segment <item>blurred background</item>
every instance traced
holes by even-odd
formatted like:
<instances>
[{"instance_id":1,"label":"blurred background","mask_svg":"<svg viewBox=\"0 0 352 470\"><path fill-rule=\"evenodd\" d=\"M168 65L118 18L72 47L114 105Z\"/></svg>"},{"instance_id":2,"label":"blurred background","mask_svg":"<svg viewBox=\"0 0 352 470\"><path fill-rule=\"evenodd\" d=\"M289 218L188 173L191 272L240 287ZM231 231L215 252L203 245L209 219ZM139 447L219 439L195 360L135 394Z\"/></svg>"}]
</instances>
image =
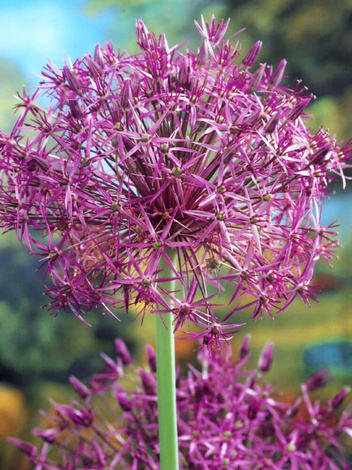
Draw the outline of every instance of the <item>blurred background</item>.
<instances>
[{"instance_id":1,"label":"blurred background","mask_svg":"<svg viewBox=\"0 0 352 470\"><path fill-rule=\"evenodd\" d=\"M158 34L166 32L169 46L189 40L188 48L197 48L201 42L192 20L200 21L201 12L208 20L213 12L218 19L231 17L230 34L245 27L240 37L245 53L258 38L264 41L259 61L277 65L282 57L288 60L288 86L293 87L299 78L317 98L308 110L315 116L310 123L313 132L323 125L341 140L348 140L352 135L352 6L351 0L227 0L170 1L154 0L18 0L14 2L0 0L0 128L9 132L14 121L12 109L16 102L13 95L25 85L29 90L39 82L39 74L49 58L59 67L70 57L72 61L94 49L95 44L112 39L116 48L126 49L131 53L137 51L134 26L136 18L143 18L148 28ZM67 383L72 373L82 380L100 369L99 352L113 354L113 338L122 336L134 353L136 361L142 363L144 359L144 346L153 336L153 321L147 321L141 329L138 318L124 317L120 324L110 318L91 315L92 328L87 327L73 316L63 314L54 319L39 307L45 303L40 277L34 274L37 264L19 244L12 234L0 236L0 437L13 436L29 439L31 428L41 425L38 409L47 407L49 397L57 401L67 401L74 395ZM298 300L284 313L277 316L274 322L268 317L257 323L249 320L250 312L242 314L248 321L247 325L233 341L235 350L247 333L252 335L252 363L256 362L260 350L267 341L276 342L274 366L269 378L278 385L287 399L294 397L301 383L317 370L329 367L336 380L319 393L323 398L333 394L344 385L352 383L352 221L350 209L352 202L352 183L343 193L338 183L333 199L325 202L323 218L325 225L337 219L343 246L332 270L323 264L318 265L313 283L323 286L320 303L312 305L311 309ZM0 446L0 468L8 470L26 470L30 468L18 453L2 439ZM179 340L176 345L178 362L186 362L194 357L196 344Z\"/></svg>"}]
</instances>

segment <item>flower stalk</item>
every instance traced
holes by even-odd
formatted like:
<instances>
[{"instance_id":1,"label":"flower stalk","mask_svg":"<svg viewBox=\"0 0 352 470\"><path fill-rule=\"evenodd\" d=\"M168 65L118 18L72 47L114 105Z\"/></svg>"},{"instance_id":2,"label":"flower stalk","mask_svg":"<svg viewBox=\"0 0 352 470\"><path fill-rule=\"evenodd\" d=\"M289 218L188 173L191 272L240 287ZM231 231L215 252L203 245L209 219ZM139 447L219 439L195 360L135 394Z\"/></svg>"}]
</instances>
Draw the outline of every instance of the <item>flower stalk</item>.
<instances>
[{"instance_id":1,"label":"flower stalk","mask_svg":"<svg viewBox=\"0 0 352 470\"><path fill-rule=\"evenodd\" d=\"M160 470L178 470L178 450L177 427L176 398L175 355L174 342L172 304L170 304L170 312L166 312L162 316L156 315L155 329L156 337L157 385L158 407L159 442L160 448ZM170 292L175 291L175 280L170 280L166 290ZM171 270L166 264L165 268L161 275L168 277L172 276Z\"/></svg>"},{"instance_id":2,"label":"flower stalk","mask_svg":"<svg viewBox=\"0 0 352 470\"><path fill-rule=\"evenodd\" d=\"M174 337L172 329L172 313L165 313L162 320L159 316L156 316L156 345L157 367L157 381L159 434L160 454L160 470L178 470L177 420L176 413L175 367L174 341Z\"/></svg>"}]
</instances>

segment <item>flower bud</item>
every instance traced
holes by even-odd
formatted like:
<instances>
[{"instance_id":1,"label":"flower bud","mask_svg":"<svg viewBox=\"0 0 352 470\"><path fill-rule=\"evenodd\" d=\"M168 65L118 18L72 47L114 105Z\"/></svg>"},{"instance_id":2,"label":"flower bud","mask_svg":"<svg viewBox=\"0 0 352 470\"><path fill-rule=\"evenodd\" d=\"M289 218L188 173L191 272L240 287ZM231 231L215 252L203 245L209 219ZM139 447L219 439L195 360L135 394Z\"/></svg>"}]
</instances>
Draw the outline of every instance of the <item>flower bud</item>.
<instances>
[{"instance_id":1,"label":"flower bud","mask_svg":"<svg viewBox=\"0 0 352 470\"><path fill-rule=\"evenodd\" d=\"M200 67L204 66L204 63L205 65L207 59L206 50L204 44L202 44L202 45L198 51L197 58L197 65Z\"/></svg>"},{"instance_id":2,"label":"flower bud","mask_svg":"<svg viewBox=\"0 0 352 470\"><path fill-rule=\"evenodd\" d=\"M126 345L122 339L116 339L115 342L115 346L118 358L120 359L123 365L129 365L132 361L131 355L130 354Z\"/></svg>"},{"instance_id":3,"label":"flower bud","mask_svg":"<svg viewBox=\"0 0 352 470\"><path fill-rule=\"evenodd\" d=\"M78 394L84 399L88 397L90 395L90 391L88 387L86 386L74 376L70 376L69 380L71 384L75 389Z\"/></svg>"},{"instance_id":4,"label":"flower bud","mask_svg":"<svg viewBox=\"0 0 352 470\"><path fill-rule=\"evenodd\" d=\"M69 100L68 104L73 118L78 119L81 117L82 117L82 113L78 103L77 100Z\"/></svg>"},{"instance_id":5,"label":"flower bud","mask_svg":"<svg viewBox=\"0 0 352 470\"><path fill-rule=\"evenodd\" d=\"M258 56L262 46L262 41L257 41L252 47L245 57L244 58L242 62L243 65L247 67L252 67Z\"/></svg>"},{"instance_id":6,"label":"flower bud","mask_svg":"<svg viewBox=\"0 0 352 470\"><path fill-rule=\"evenodd\" d=\"M146 50L146 51L150 49L152 44L151 37L151 35L141 19L140 19L136 21L136 27L137 43L141 49Z\"/></svg>"},{"instance_id":7,"label":"flower bud","mask_svg":"<svg viewBox=\"0 0 352 470\"><path fill-rule=\"evenodd\" d=\"M271 88L273 88L277 87L280 83L283 77L287 62L285 59L282 59L279 64L276 70L274 70L269 79L268 84Z\"/></svg>"},{"instance_id":8,"label":"flower bud","mask_svg":"<svg viewBox=\"0 0 352 470\"><path fill-rule=\"evenodd\" d=\"M74 423L80 426L87 427L87 428L91 426L93 422L93 415L91 410L86 410L86 409L82 407L78 408L74 408L69 406L65 406L64 408L67 415Z\"/></svg>"},{"instance_id":9,"label":"flower bud","mask_svg":"<svg viewBox=\"0 0 352 470\"><path fill-rule=\"evenodd\" d=\"M267 373L270 369L272 364L273 358L274 344L272 343L268 343L263 349L260 357L258 362L258 366L259 370L263 373Z\"/></svg>"},{"instance_id":10,"label":"flower bud","mask_svg":"<svg viewBox=\"0 0 352 470\"><path fill-rule=\"evenodd\" d=\"M50 444L54 443L56 439L58 432L57 430L53 429L48 429L44 430L40 429L34 429L33 432L33 434L41 438L46 442Z\"/></svg>"},{"instance_id":11,"label":"flower bud","mask_svg":"<svg viewBox=\"0 0 352 470\"><path fill-rule=\"evenodd\" d=\"M141 378L143 387L147 395L156 395L157 385L156 379L155 378L151 373L147 372L142 369L141 368L139 372Z\"/></svg>"},{"instance_id":12,"label":"flower bud","mask_svg":"<svg viewBox=\"0 0 352 470\"><path fill-rule=\"evenodd\" d=\"M262 64L260 66L250 79L249 84L251 90L256 90L259 84L262 80L265 71L266 65L266 63Z\"/></svg>"},{"instance_id":13,"label":"flower bud","mask_svg":"<svg viewBox=\"0 0 352 470\"><path fill-rule=\"evenodd\" d=\"M105 66L104 65L103 55L102 50L99 44L97 44L95 48L94 55L94 61L101 67Z\"/></svg>"},{"instance_id":14,"label":"flower bud","mask_svg":"<svg viewBox=\"0 0 352 470\"><path fill-rule=\"evenodd\" d=\"M346 386L337 394L329 401L329 406L334 409L336 409L341 405L344 400L345 396L351 391L350 387Z\"/></svg>"},{"instance_id":15,"label":"flower bud","mask_svg":"<svg viewBox=\"0 0 352 470\"><path fill-rule=\"evenodd\" d=\"M150 368L153 373L156 373L157 368L156 367L156 355L154 350L151 346L147 345L146 350L148 360Z\"/></svg>"},{"instance_id":16,"label":"flower bud","mask_svg":"<svg viewBox=\"0 0 352 470\"><path fill-rule=\"evenodd\" d=\"M86 61L87 63L87 67L89 71L91 76L95 78L101 77L102 73L102 69L97 62L90 57L87 57Z\"/></svg>"},{"instance_id":17,"label":"flower bud","mask_svg":"<svg viewBox=\"0 0 352 470\"><path fill-rule=\"evenodd\" d=\"M330 373L328 369L322 369L322 370L316 373L310 377L306 383L306 387L308 391L313 391L318 389L324 386L327 382L330 377Z\"/></svg>"},{"instance_id":18,"label":"flower bud","mask_svg":"<svg viewBox=\"0 0 352 470\"><path fill-rule=\"evenodd\" d=\"M256 418L259 408L259 404L255 399L251 400L248 406L248 417L250 420L254 420Z\"/></svg>"},{"instance_id":19,"label":"flower bud","mask_svg":"<svg viewBox=\"0 0 352 470\"><path fill-rule=\"evenodd\" d=\"M13 438L8 438L7 440L28 456L30 458L32 458L36 456L37 452L37 448L34 446L30 444L19 439Z\"/></svg>"},{"instance_id":20,"label":"flower bud","mask_svg":"<svg viewBox=\"0 0 352 470\"><path fill-rule=\"evenodd\" d=\"M239 354L240 359L243 359L249 355L250 350L249 345L251 337L250 335L246 335L244 339L240 349Z\"/></svg>"},{"instance_id":21,"label":"flower bud","mask_svg":"<svg viewBox=\"0 0 352 470\"><path fill-rule=\"evenodd\" d=\"M110 369L110 371L115 373L119 376L121 372L121 368L117 363L104 353L100 353L100 355L108 369Z\"/></svg>"},{"instance_id":22,"label":"flower bud","mask_svg":"<svg viewBox=\"0 0 352 470\"><path fill-rule=\"evenodd\" d=\"M132 404L131 400L128 399L125 393L118 391L115 394L115 396L122 410L128 412L133 408L133 404Z\"/></svg>"},{"instance_id":23,"label":"flower bud","mask_svg":"<svg viewBox=\"0 0 352 470\"><path fill-rule=\"evenodd\" d=\"M310 102L312 98L310 97L307 97L300 99L291 109L286 115L287 119L293 121L299 117Z\"/></svg>"},{"instance_id":24,"label":"flower bud","mask_svg":"<svg viewBox=\"0 0 352 470\"><path fill-rule=\"evenodd\" d=\"M81 90L80 82L79 81L76 75L72 72L68 66L64 66L63 69L63 76L68 83L69 86L71 90L75 92L79 95Z\"/></svg>"},{"instance_id":25,"label":"flower bud","mask_svg":"<svg viewBox=\"0 0 352 470\"><path fill-rule=\"evenodd\" d=\"M122 90L121 95L121 107L123 111L127 111L130 107L130 103L132 102L132 93L131 84L130 80L125 80Z\"/></svg>"},{"instance_id":26,"label":"flower bud","mask_svg":"<svg viewBox=\"0 0 352 470\"><path fill-rule=\"evenodd\" d=\"M270 117L264 128L264 133L265 133L269 134L274 132L280 120L280 112L278 111Z\"/></svg>"}]
</instances>

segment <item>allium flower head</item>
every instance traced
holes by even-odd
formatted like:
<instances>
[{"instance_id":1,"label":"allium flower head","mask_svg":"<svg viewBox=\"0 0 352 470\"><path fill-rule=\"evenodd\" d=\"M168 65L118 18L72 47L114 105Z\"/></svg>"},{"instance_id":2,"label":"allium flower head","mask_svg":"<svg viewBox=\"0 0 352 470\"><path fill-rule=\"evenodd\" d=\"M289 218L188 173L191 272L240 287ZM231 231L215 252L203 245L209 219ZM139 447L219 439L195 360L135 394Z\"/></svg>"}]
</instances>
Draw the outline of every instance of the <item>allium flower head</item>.
<instances>
[{"instance_id":1,"label":"allium flower head","mask_svg":"<svg viewBox=\"0 0 352 470\"><path fill-rule=\"evenodd\" d=\"M313 136L306 125L303 112L313 97L298 83L293 91L281 85L286 63L283 59L276 68L264 64L254 67L261 45L260 41L240 60L240 45L225 38L228 22L216 24L214 17L210 23L195 24L204 41L198 52L181 52L179 45L169 48L164 34L158 38L149 32L141 20L137 21L137 40L142 52L134 55L114 51L111 43L96 47L94 53L60 69L50 63L42 73L43 80L32 96L24 92L19 97L19 117L10 135L0 134L2 187L1 192L1 226L6 230L15 229L21 241L28 245L31 252L39 256L52 283L47 292L51 300L48 308L55 314L62 310L73 311L78 317L98 306L115 315L120 307L127 309L135 302L142 306L142 312L163 313L173 307L175 331L193 322L203 328L201 335L205 344L218 344L219 340L228 337L239 325L233 323L235 313L251 305L254 317L285 308L299 295L306 301L314 297L309 284L317 258L330 259L335 245L334 230L320 224L321 201L327 193L328 174L340 173L352 149L347 145L342 148L322 128ZM214 312L214 291L230 289L230 312L224 319L217 319ZM45 111L36 101L43 96L51 100ZM175 288L169 287L172 280L178 281Z\"/></svg>"},{"instance_id":2,"label":"allium flower head","mask_svg":"<svg viewBox=\"0 0 352 470\"><path fill-rule=\"evenodd\" d=\"M187 377L177 380L178 437L180 468L187 470L260 470L264 469L329 470L350 469L345 452L345 441L352 436L351 410L342 412L338 409L349 389L345 388L325 405L312 400L309 395L312 383L323 385L321 375L326 377L326 372L318 373L302 386L301 391L291 404L277 399L278 392L262 378L262 369L249 370L244 367L249 355L234 361L229 347L225 354L199 358L208 361L208 368L202 372L190 365ZM156 381L152 355L150 347L147 354L151 359L150 370L136 370L131 364L127 365L119 353L114 369L107 363L107 369L92 378L88 385L83 385L76 379L71 381L81 399L68 405L53 404L51 414L43 413L47 419L47 428L33 431L45 442L42 449L16 439L10 440L41 470L74 470L78 469L101 470L158 470L159 455L156 392ZM262 354L268 357L268 345ZM258 363L267 362L263 356ZM82 388L89 391L82 394ZM244 349L248 349L248 339ZM134 385L131 392L131 380Z\"/></svg>"}]
</instances>

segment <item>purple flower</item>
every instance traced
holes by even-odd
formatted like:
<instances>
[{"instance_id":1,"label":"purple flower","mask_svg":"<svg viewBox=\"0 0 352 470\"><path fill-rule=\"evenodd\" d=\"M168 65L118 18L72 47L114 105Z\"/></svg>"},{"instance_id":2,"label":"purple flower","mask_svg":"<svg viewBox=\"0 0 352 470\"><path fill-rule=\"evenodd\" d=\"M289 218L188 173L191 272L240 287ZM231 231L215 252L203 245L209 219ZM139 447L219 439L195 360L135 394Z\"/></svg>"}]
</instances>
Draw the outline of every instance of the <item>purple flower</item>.
<instances>
[{"instance_id":1,"label":"purple flower","mask_svg":"<svg viewBox=\"0 0 352 470\"><path fill-rule=\"evenodd\" d=\"M322 256L328 263L336 245L334 227L325 227L320 224L321 202L328 195L327 184L333 174L341 174L351 153L350 143L342 147L322 129L312 136L306 124L304 111L312 98L299 84L292 90L282 85L286 61L282 60L276 69L263 63L252 71L261 47L260 41L240 60L240 46L225 38L228 22L195 24L204 40L198 52L181 52L179 46L169 48L164 34L158 38L149 32L141 20L137 21L137 40L142 52L134 55L114 51L111 43L95 47L95 53L60 69L50 63L42 73L42 81L35 93L19 95L19 117L10 135L0 134L1 170L0 223L4 230L15 230L20 240L38 257L51 283L47 290L50 312L73 311L80 319L97 306L115 316L119 308L128 310L131 304L138 304L143 316L147 311L158 315L172 307L175 331L196 323L203 331L196 335L211 347L232 336L242 324L233 323L236 313L248 307L253 308L253 318L284 309L298 296L308 303L315 298L310 282L316 261ZM231 291L230 312L221 320L215 315L214 291ZM46 111L37 102L42 96L51 99ZM175 288L170 288L170 281L177 281Z\"/></svg>"},{"instance_id":2,"label":"purple flower","mask_svg":"<svg viewBox=\"0 0 352 470\"><path fill-rule=\"evenodd\" d=\"M177 379L178 439L181 468L189 470L215 470L228 468L232 470L272 468L278 469L327 470L349 469L343 435L352 436L351 409L339 414L336 410L336 400L340 402L348 391L345 387L341 393L326 404L311 401L308 387L304 385L301 392L292 403L281 402L276 398L280 395L263 379L263 370L247 370L244 366L249 354L235 361L228 346L223 355L217 354L209 355L206 350L198 356L203 365L203 371L189 365L188 375ZM24 452L33 464L40 464L42 470L74 469L79 468L104 470L159 469L159 448L157 426L157 408L155 392L155 370L138 371L130 364L125 364L124 376L118 373L108 378L96 375L87 386L92 391L85 399L78 391L82 404L73 401L70 406L54 404L53 414L48 416L48 428L43 430L35 429L34 434L42 438L45 444L42 452L33 445L16 440L11 441ZM248 350L248 336L243 350ZM268 352L268 345L263 352L264 357ZM131 381L135 383L135 388L131 390Z\"/></svg>"}]
</instances>

